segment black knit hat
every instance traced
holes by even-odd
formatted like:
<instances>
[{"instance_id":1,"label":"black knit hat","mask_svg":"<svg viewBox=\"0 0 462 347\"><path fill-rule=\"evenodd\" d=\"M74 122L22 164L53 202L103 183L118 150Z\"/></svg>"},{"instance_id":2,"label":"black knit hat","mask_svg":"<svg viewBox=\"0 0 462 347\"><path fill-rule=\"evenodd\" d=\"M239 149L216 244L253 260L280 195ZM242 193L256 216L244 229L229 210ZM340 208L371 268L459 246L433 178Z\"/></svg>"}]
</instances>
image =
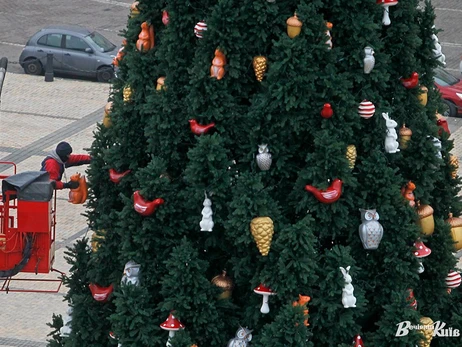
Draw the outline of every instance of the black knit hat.
<instances>
[{"instance_id":1,"label":"black knit hat","mask_svg":"<svg viewBox=\"0 0 462 347\"><path fill-rule=\"evenodd\" d=\"M56 153L60 158L63 162L67 161L69 157L69 156L72 152L72 148L69 143L65 142L61 142L57 145L56 149Z\"/></svg>"}]
</instances>

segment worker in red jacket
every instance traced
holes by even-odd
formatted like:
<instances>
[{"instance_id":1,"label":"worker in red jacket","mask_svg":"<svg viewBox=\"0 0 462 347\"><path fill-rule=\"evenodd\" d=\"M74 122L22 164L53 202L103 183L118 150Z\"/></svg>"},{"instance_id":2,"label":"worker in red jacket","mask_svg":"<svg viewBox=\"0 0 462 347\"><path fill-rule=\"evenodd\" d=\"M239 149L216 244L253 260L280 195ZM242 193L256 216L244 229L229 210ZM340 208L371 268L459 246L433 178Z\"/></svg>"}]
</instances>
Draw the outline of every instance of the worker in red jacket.
<instances>
[{"instance_id":1,"label":"worker in red jacket","mask_svg":"<svg viewBox=\"0 0 462 347\"><path fill-rule=\"evenodd\" d=\"M72 148L68 142L60 142L54 151L53 149L48 156L42 161L41 167L41 171L48 171L51 180L55 181L55 188L59 190L64 188L71 189L78 188L80 182L72 181L65 183L61 181L65 168L69 167L82 165L90 163L91 159L90 155L78 154L72 154Z\"/></svg>"}]
</instances>

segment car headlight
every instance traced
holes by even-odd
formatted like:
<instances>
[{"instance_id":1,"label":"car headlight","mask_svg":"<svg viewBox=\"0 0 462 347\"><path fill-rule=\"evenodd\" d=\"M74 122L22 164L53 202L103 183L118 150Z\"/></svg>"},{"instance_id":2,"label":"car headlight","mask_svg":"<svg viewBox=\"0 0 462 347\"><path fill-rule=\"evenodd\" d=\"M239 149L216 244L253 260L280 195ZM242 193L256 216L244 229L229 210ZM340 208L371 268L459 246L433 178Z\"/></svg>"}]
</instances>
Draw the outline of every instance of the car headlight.
<instances>
[{"instance_id":1,"label":"car headlight","mask_svg":"<svg viewBox=\"0 0 462 347\"><path fill-rule=\"evenodd\" d=\"M461 99L462 99L462 93L456 93L457 96Z\"/></svg>"}]
</instances>

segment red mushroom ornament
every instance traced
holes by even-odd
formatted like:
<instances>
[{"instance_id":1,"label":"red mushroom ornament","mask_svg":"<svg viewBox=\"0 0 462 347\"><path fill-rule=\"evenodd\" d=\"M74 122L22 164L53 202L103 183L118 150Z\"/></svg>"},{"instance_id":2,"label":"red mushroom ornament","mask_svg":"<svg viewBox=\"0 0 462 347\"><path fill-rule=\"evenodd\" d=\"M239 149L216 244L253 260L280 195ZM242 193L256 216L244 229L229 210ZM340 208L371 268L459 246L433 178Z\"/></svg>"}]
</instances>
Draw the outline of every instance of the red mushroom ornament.
<instances>
[{"instance_id":1,"label":"red mushroom ornament","mask_svg":"<svg viewBox=\"0 0 462 347\"><path fill-rule=\"evenodd\" d=\"M263 284L258 285L254 290L255 293L263 296L262 307L261 305L260 312L264 314L265 314L269 313L270 309L269 310L268 300L270 295L277 295L270 289L272 288L267 287Z\"/></svg>"},{"instance_id":2,"label":"red mushroom ornament","mask_svg":"<svg viewBox=\"0 0 462 347\"><path fill-rule=\"evenodd\" d=\"M163 329L169 331L169 335L168 340L166 345L167 347L172 346L170 342L171 338L173 338L175 334L175 332L181 329L184 329L185 327L178 319L174 317L172 313L170 313L168 317L160 326Z\"/></svg>"},{"instance_id":3,"label":"red mushroom ornament","mask_svg":"<svg viewBox=\"0 0 462 347\"><path fill-rule=\"evenodd\" d=\"M416 88L419 83L419 75L417 72L413 72L409 78L400 78L401 82L405 88L410 89Z\"/></svg>"},{"instance_id":4,"label":"red mushroom ornament","mask_svg":"<svg viewBox=\"0 0 462 347\"><path fill-rule=\"evenodd\" d=\"M131 171L132 170L127 170L123 172L117 172L117 171L113 169L109 169L109 176L111 181L116 184L120 182L122 178L129 174Z\"/></svg>"},{"instance_id":5,"label":"red mushroom ornament","mask_svg":"<svg viewBox=\"0 0 462 347\"><path fill-rule=\"evenodd\" d=\"M414 244L414 248L413 253L415 257L420 259L429 256L431 253L431 249L426 246L419 238ZM419 261L420 266L418 270L419 273L421 273L425 270L423 265L421 261Z\"/></svg>"},{"instance_id":6,"label":"red mushroom ornament","mask_svg":"<svg viewBox=\"0 0 462 347\"><path fill-rule=\"evenodd\" d=\"M198 123L195 119L191 119L190 121L189 119L190 127L191 131L196 135L200 135L205 134L210 131L214 126L215 128L215 123L213 122L206 125L202 125Z\"/></svg>"},{"instance_id":7,"label":"red mushroom ornament","mask_svg":"<svg viewBox=\"0 0 462 347\"><path fill-rule=\"evenodd\" d=\"M106 302L109 296L113 291L113 285L111 284L110 286L106 287L102 287L96 284L90 282L89 287L93 297L96 301L102 302Z\"/></svg>"},{"instance_id":8,"label":"red mushroom ornament","mask_svg":"<svg viewBox=\"0 0 462 347\"><path fill-rule=\"evenodd\" d=\"M398 0L377 0L376 4L382 5L382 6L384 9L384 14L382 20L382 24L386 26L390 25L391 23L391 21L389 15L389 7L392 6L396 5L398 4Z\"/></svg>"},{"instance_id":9,"label":"red mushroom ornament","mask_svg":"<svg viewBox=\"0 0 462 347\"><path fill-rule=\"evenodd\" d=\"M339 179L335 179L329 187L325 190L321 190L314 187L315 186L307 185L305 186L305 190L312 193L318 201L326 204L330 204L336 202L340 198L342 191L342 186L343 182Z\"/></svg>"},{"instance_id":10,"label":"red mushroom ornament","mask_svg":"<svg viewBox=\"0 0 462 347\"><path fill-rule=\"evenodd\" d=\"M135 191L133 195L134 197L134 208L136 212L143 216L148 216L155 212L156 208L164 203L164 201L162 198L158 198L152 201L148 201L146 200L141 196L139 191Z\"/></svg>"},{"instance_id":11,"label":"red mushroom ornament","mask_svg":"<svg viewBox=\"0 0 462 347\"><path fill-rule=\"evenodd\" d=\"M333 110L331 104L327 103L325 105L324 103L323 109L321 111L321 116L326 119L331 118L333 115Z\"/></svg>"},{"instance_id":12,"label":"red mushroom ornament","mask_svg":"<svg viewBox=\"0 0 462 347\"><path fill-rule=\"evenodd\" d=\"M360 335L356 335L354 338L352 347L365 347L365 346Z\"/></svg>"}]
</instances>

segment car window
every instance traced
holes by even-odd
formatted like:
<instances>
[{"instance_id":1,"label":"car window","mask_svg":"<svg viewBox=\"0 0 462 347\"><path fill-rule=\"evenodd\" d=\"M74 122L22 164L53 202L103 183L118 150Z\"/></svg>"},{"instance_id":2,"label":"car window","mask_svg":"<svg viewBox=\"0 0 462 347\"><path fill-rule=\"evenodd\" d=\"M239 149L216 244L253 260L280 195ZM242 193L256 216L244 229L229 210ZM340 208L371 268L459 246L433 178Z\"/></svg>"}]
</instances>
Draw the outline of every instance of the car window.
<instances>
[{"instance_id":1,"label":"car window","mask_svg":"<svg viewBox=\"0 0 462 347\"><path fill-rule=\"evenodd\" d=\"M108 52L113 50L116 46L111 42L103 36L97 32L94 32L89 35L85 38L89 39L95 43L100 49L100 51L104 52Z\"/></svg>"},{"instance_id":2,"label":"car window","mask_svg":"<svg viewBox=\"0 0 462 347\"><path fill-rule=\"evenodd\" d=\"M441 68L437 68L433 71L435 72L434 81L438 84L442 86L450 86L455 84L459 82L460 80Z\"/></svg>"},{"instance_id":3,"label":"car window","mask_svg":"<svg viewBox=\"0 0 462 347\"><path fill-rule=\"evenodd\" d=\"M60 34L48 34L43 36L36 42L40 45L41 45L60 48L61 46L62 35Z\"/></svg>"},{"instance_id":4,"label":"car window","mask_svg":"<svg viewBox=\"0 0 462 347\"><path fill-rule=\"evenodd\" d=\"M85 51L86 48L90 48L90 46L82 39L78 37L70 35L66 35L65 38L65 48L78 51Z\"/></svg>"}]
</instances>

